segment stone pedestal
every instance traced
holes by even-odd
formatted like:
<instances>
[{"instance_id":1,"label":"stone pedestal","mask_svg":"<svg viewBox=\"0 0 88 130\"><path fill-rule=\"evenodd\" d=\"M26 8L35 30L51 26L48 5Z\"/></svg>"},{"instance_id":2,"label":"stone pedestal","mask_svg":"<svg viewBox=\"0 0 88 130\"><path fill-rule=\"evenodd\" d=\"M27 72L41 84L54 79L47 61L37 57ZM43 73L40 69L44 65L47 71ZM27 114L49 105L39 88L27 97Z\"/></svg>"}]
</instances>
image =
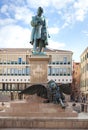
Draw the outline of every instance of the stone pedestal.
<instances>
[{"instance_id":1,"label":"stone pedestal","mask_svg":"<svg viewBox=\"0 0 88 130\"><path fill-rule=\"evenodd\" d=\"M39 55L41 56L37 55L32 55L29 57L30 65L30 83L36 84L39 83L39 84L43 83L47 83L48 69L49 56L45 55L43 56Z\"/></svg>"},{"instance_id":2,"label":"stone pedestal","mask_svg":"<svg viewBox=\"0 0 88 130\"><path fill-rule=\"evenodd\" d=\"M34 95L32 98L31 96L29 102L25 101L15 101L10 103L10 108L5 109L5 111L0 112L0 126L1 130L3 128L26 128L24 129L28 128L47 129L70 129L68 130L77 129L88 129L88 117L85 118L84 116L79 118L77 113L73 111L71 107L69 105L66 109L62 109L59 105L51 103L47 103L47 104L42 103L42 99Z\"/></svg>"},{"instance_id":3,"label":"stone pedestal","mask_svg":"<svg viewBox=\"0 0 88 130\"><path fill-rule=\"evenodd\" d=\"M0 113L1 116L6 116L21 117L39 117L41 118L46 117L44 118L53 117L51 118L60 117L77 117L78 115L77 113L73 111L71 107L67 107L66 109L62 109L60 105L51 103L43 103L44 99L41 99L43 98L36 96L38 95L33 95L32 97L31 95L27 98L29 98L28 101L24 100L25 101L14 101L10 103L10 107L6 109L5 108L5 112Z\"/></svg>"}]
</instances>

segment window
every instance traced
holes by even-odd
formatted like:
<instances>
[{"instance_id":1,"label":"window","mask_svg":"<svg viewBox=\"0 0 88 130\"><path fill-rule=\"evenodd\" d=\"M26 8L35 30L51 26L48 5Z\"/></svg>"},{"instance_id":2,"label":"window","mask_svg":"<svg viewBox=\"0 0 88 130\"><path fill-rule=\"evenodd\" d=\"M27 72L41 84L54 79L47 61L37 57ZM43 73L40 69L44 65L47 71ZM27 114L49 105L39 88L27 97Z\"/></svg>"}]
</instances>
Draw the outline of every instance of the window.
<instances>
[{"instance_id":1,"label":"window","mask_svg":"<svg viewBox=\"0 0 88 130\"><path fill-rule=\"evenodd\" d=\"M67 63L70 64L70 61Z\"/></svg>"},{"instance_id":2,"label":"window","mask_svg":"<svg viewBox=\"0 0 88 130\"><path fill-rule=\"evenodd\" d=\"M63 59L63 63L66 64L67 62L67 57L64 57Z\"/></svg>"},{"instance_id":3,"label":"window","mask_svg":"<svg viewBox=\"0 0 88 130\"><path fill-rule=\"evenodd\" d=\"M18 70L18 74L21 75L22 73L22 71L20 70Z\"/></svg>"},{"instance_id":4,"label":"window","mask_svg":"<svg viewBox=\"0 0 88 130\"><path fill-rule=\"evenodd\" d=\"M12 90L18 90L18 84L12 84Z\"/></svg>"},{"instance_id":5,"label":"window","mask_svg":"<svg viewBox=\"0 0 88 130\"><path fill-rule=\"evenodd\" d=\"M4 90L8 90L8 85L6 84L4 84Z\"/></svg>"},{"instance_id":6,"label":"window","mask_svg":"<svg viewBox=\"0 0 88 130\"><path fill-rule=\"evenodd\" d=\"M68 77L71 73L71 69L69 67L67 71L68 75Z\"/></svg>"},{"instance_id":7,"label":"window","mask_svg":"<svg viewBox=\"0 0 88 130\"><path fill-rule=\"evenodd\" d=\"M7 72L7 74L10 75L10 69L8 67Z\"/></svg>"},{"instance_id":8,"label":"window","mask_svg":"<svg viewBox=\"0 0 88 130\"><path fill-rule=\"evenodd\" d=\"M0 84L0 90L2 90L2 84Z\"/></svg>"},{"instance_id":9,"label":"window","mask_svg":"<svg viewBox=\"0 0 88 130\"><path fill-rule=\"evenodd\" d=\"M55 68L52 68L52 75L55 75Z\"/></svg>"},{"instance_id":10,"label":"window","mask_svg":"<svg viewBox=\"0 0 88 130\"><path fill-rule=\"evenodd\" d=\"M26 69L26 74L29 75L30 73L30 68L28 66Z\"/></svg>"},{"instance_id":11,"label":"window","mask_svg":"<svg viewBox=\"0 0 88 130\"><path fill-rule=\"evenodd\" d=\"M11 68L10 71L10 72L13 76L14 72L14 68Z\"/></svg>"},{"instance_id":12,"label":"window","mask_svg":"<svg viewBox=\"0 0 88 130\"><path fill-rule=\"evenodd\" d=\"M66 74L66 68L63 68L63 72L65 76Z\"/></svg>"},{"instance_id":13,"label":"window","mask_svg":"<svg viewBox=\"0 0 88 130\"><path fill-rule=\"evenodd\" d=\"M85 53L85 61L87 57Z\"/></svg>"},{"instance_id":14,"label":"window","mask_svg":"<svg viewBox=\"0 0 88 130\"><path fill-rule=\"evenodd\" d=\"M15 75L19 74L18 73L18 69L15 68L14 71Z\"/></svg>"},{"instance_id":15,"label":"window","mask_svg":"<svg viewBox=\"0 0 88 130\"><path fill-rule=\"evenodd\" d=\"M59 75L59 68L56 68L56 75Z\"/></svg>"},{"instance_id":16,"label":"window","mask_svg":"<svg viewBox=\"0 0 88 130\"><path fill-rule=\"evenodd\" d=\"M60 75L62 75L63 71L62 67L61 69L60 67Z\"/></svg>"},{"instance_id":17,"label":"window","mask_svg":"<svg viewBox=\"0 0 88 130\"><path fill-rule=\"evenodd\" d=\"M59 61L56 61L56 64L59 64Z\"/></svg>"},{"instance_id":18,"label":"window","mask_svg":"<svg viewBox=\"0 0 88 130\"><path fill-rule=\"evenodd\" d=\"M51 67L49 67L48 70L48 75L51 75Z\"/></svg>"},{"instance_id":19,"label":"window","mask_svg":"<svg viewBox=\"0 0 88 130\"><path fill-rule=\"evenodd\" d=\"M61 62L60 60L60 64L63 64L62 60Z\"/></svg>"},{"instance_id":20,"label":"window","mask_svg":"<svg viewBox=\"0 0 88 130\"><path fill-rule=\"evenodd\" d=\"M6 75L7 69L5 68L4 67L3 74Z\"/></svg>"},{"instance_id":21,"label":"window","mask_svg":"<svg viewBox=\"0 0 88 130\"><path fill-rule=\"evenodd\" d=\"M84 58L83 56L83 60L84 62Z\"/></svg>"},{"instance_id":22,"label":"window","mask_svg":"<svg viewBox=\"0 0 88 130\"><path fill-rule=\"evenodd\" d=\"M21 64L22 62L22 58L18 58L18 63Z\"/></svg>"},{"instance_id":23,"label":"window","mask_svg":"<svg viewBox=\"0 0 88 130\"><path fill-rule=\"evenodd\" d=\"M26 73L26 68L22 68L22 74L25 75Z\"/></svg>"},{"instance_id":24,"label":"window","mask_svg":"<svg viewBox=\"0 0 88 130\"><path fill-rule=\"evenodd\" d=\"M52 64L55 64L55 62L52 62Z\"/></svg>"},{"instance_id":25,"label":"window","mask_svg":"<svg viewBox=\"0 0 88 130\"><path fill-rule=\"evenodd\" d=\"M8 86L8 90L11 90L11 84L6 85Z\"/></svg>"}]
</instances>

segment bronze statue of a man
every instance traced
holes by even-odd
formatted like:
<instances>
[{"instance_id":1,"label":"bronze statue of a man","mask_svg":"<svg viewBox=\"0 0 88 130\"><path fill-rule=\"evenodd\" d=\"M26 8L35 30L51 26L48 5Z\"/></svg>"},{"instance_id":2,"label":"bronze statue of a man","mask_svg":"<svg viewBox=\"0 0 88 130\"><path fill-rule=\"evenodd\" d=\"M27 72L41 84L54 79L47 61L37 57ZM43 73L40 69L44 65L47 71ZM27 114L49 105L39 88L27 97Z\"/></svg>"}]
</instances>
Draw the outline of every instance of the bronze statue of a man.
<instances>
[{"instance_id":1,"label":"bronze statue of a man","mask_svg":"<svg viewBox=\"0 0 88 130\"><path fill-rule=\"evenodd\" d=\"M38 52L43 52L46 45L48 45L48 35L47 31L46 20L44 16L42 16L43 12L43 8L41 7L39 7L37 11L37 15L32 17L31 26L33 27L32 30L30 43L33 45L33 52L37 52L37 46L38 48Z\"/></svg>"}]
</instances>

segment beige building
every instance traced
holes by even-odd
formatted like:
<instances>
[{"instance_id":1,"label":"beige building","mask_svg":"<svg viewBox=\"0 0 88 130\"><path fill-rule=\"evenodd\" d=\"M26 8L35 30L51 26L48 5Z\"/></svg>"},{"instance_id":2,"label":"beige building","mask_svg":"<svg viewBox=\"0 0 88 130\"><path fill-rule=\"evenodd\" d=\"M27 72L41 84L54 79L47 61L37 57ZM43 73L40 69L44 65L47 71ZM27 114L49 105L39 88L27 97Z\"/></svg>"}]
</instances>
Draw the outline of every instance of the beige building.
<instances>
[{"instance_id":1,"label":"beige building","mask_svg":"<svg viewBox=\"0 0 88 130\"><path fill-rule=\"evenodd\" d=\"M73 100L78 100L78 99L80 95L80 63L78 62L73 62L73 74L72 78L73 76L72 87L72 96Z\"/></svg>"},{"instance_id":2,"label":"beige building","mask_svg":"<svg viewBox=\"0 0 88 130\"><path fill-rule=\"evenodd\" d=\"M30 69L30 65L29 58L32 54L31 49L25 49L19 48L21 49L15 48L1 48L0 51L0 93L2 93L8 95L13 99L13 98L17 98L18 94L18 92L24 89L30 85L30 74L31 76ZM47 49L46 52L46 54L50 57L50 61L48 65L47 82L51 80L52 78L55 82L60 83L71 83L72 81L72 54L74 54L70 51L62 50L51 50Z\"/></svg>"},{"instance_id":3,"label":"beige building","mask_svg":"<svg viewBox=\"0 0 88 130\"><path fill-rule=\"evenodd\" d=\"M86 94L88 94L88 46L81 55L80 57L81 61L81 91Z\"/></svg>"}]
</instances>

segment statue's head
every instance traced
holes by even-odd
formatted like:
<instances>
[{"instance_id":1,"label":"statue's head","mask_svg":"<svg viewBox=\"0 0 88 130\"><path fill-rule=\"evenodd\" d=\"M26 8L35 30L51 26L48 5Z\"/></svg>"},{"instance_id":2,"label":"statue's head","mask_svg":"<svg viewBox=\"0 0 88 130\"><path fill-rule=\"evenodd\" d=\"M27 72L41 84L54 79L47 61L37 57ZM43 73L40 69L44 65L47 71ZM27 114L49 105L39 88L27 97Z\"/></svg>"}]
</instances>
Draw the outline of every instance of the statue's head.
<instances>
[{"instance_id":1,"label":"statue's head","mask_svg":"<svg viewBox=\"0 0 88 130\"><path fill-rule=\"evenodd\" d=\"M51 80L48 82L48 87L52 89L56 89L57 87L57 83L56 85L55 81Z\"/></svg>"},{"instance_id":2,"label":"statue's head","mask_svg":"<svg viewBox=\"0 0 88 130\"><path fill-rule=\"evenodd\" d=\"M43 8L42 7L38 7L37 13L40 17L41 16L43 12Z\"/></svg>"},{"instance_id":3,"label":"statue's head","mask_svg":"<svg viewBox=\"0 0 88 130\"><path fill-rule=\"evenodd\" d=\"M56 89L57 87L54 81L53 83L52 81L51 86L52 89Z\"/></svg>"}]
</instances>

